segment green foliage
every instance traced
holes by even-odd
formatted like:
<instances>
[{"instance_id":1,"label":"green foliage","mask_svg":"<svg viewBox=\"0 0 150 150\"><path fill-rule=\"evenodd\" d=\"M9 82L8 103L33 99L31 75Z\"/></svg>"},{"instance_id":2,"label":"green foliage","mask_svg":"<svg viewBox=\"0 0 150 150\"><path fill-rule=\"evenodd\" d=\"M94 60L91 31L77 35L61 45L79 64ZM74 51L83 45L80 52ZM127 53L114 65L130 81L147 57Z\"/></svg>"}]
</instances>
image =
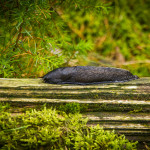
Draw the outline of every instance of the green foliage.
<instances>
[{"instance_id":1,"label":"green foliage","mask_svg":"<svg viewBox=\"0 0 150 150\"><path fill-rule=\"evenodd\" d=\"M67 103L59 106L57 107L56 108L56 109L64 112L68 114L70 113L73 114L84 112L86 112L88 108L89 105L87 104L83 104L72 102L71 103Z\"/></svg>"},{"instance_id":2,"label":"green foliage","mask_svg":"<svg viewBox=\"0 0 150 150\"><path fill-rule=\"evenodd\" d=\"M133 74L138 74L138 76L143 77L143 76L147 77L150 76L150 67L149 63L141 63L137 64L127 65L122 68L127 69L131 71L132 71Z\"/></svg>"},{"instance_id":3,"label":"green foliage","mask_svg":"<svg viewBox=\"0 0 150 150\"><path fill-rule=\"evenodd\" d=\"M77 150L81 149L106 150L110 149L115 150L136 150L136 143L129 142L124 135L119 136L113 132L105 131L97 125L98 126L92 127L88 127L86 124L88 119L83 119L81 115L77 114L71 114L67 115L61 111L61 114L57 112L56 110L52 109L46 109L46 107L40 111L34 110L30 112L27 111L26 113L13 116L9 113L5 111L1 111L0 120L0 148L4 150L11 149L11 150L30 149L44 149L46 150L51 149L55 149L65 150L63 149ZM63 116L61 115L63 113Z\"/></svg>"},{"instance_id":4,"label":"green foliage","mask_svg":"<svg viewBox=\"0 0 150 150\"><path fill-rule=\"evenodd\" d=\"M17 1L19 0L12 1L8 1L2 0L0 3L0 24L2 25L0 28L0 59L3 61L0 61L0 77L31 77L40 76L49 70L51 70L69 62L69 60L74 58L78 55L86 54L92 47L91 39L84 39L80 37L78 29L74 29L71 24L67 19L69 11L74 12L81 9L85 11L95 11L97 13L98 10L102 10L105 8L99 0L95 1L74 1L68 0L64 1L58 0L59 1L48 0L40 1L42 0Z\"/></svg>"},{"instance_id":5,"label":"green foliage","mask_svg":"<svg viewBox=\"0 0 150 150\"><path fill-rule=\"evenodd\" d=\"M0 112L2 112L7 110L11 107L10 106L7 102L7 104L5 104L1 102L0 105Z\"/></svg>"},{"instance_id":6,"label":"green foliage","mask_svg":"<svg viewBox=\"0 0 150 150\"><path fill-rule=\"evenodd\" d=\"M63 111L68 114L69 113L75 114L76 113L80 113L80 108L81 110L80 105L79 103L67 103L64 105L60 105L58 109L62 111Z\"/></svg>"},{"instance_id":7,"label":"green foliage","mask_svg":"<svg viewBox=\"0 0 150 150\"><path fill-rule=\"evenodd\" d=\"M50 70L63 66L74 65L80 65L79 62L71 64L71 60L78 59L78 56L84 56L85 60L87 59L87 54L92 50L96 52L96 56L99 55L105 58L107 57L122 65L127 61L132 61L139 66L133 70L137 75L144 76L149 76L149 62L143 63L143 67L140 66L139 61L143 61L150 59L150 55L149 51L150 47L150 19L149 14L150 4L150 0L137 1L133 0L131 1L113 0L109 1L97 0L93 1L89 0L63 0L65 1L59 0L56 1L52 0L30 0L26 1L22 0L8 0L10 1L0 0L0 59L0 77L39 77L41 76ZM122 57L122 61L120 61L120 54ZM133 68L131 64L129 68Z\"/></svg>"},{"instance_id":8,"label":"green foliage","mask_svg":"<svg viewBox=\"0 0 150 150\"><path fill-rule=\"evenodd\" d=\"M150 19L149 14L148 16L150 6L149 1L149 0L142 1L136 2L138 1L126 1L116 0L113 4L114 7L107 18L105 18L105 25L107 28L107 30L103 28L103 32L106 31L106 38L104 42L103 41L103 46L101 45L100 49L104 55L111 55L112 51L115 51L116 47L118 47L124 56L126 60L132 60L132 58L140 59L150 58L150 53L148 52L150 47L149 37L149 33L150 29L148 24L150 23ZM144 13L143 11L144 8Z\"/></svg>"}]
</instances>

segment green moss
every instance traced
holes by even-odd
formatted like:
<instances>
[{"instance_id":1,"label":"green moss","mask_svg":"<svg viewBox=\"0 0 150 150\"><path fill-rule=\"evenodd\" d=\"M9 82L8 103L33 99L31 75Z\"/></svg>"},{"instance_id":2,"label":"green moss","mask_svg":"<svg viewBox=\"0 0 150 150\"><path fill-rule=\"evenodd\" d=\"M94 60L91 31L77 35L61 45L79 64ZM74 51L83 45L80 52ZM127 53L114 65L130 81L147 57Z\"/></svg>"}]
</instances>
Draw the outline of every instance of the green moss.
<instances>
[{"instance_id":1,"label":"green moss","mask_svg":"<svg viewBox=\"0 0 150 150\"><path fill-rule=\"evenodd\" d=\"M136 105L132 106L132 108L134 110L129 111L129 113L136 113L144 111L143 110L142 106L137 106Z\"/></svg>"},{"instance_id":2,"label":"green moss","mask_svg":"<svg viewBox=\"0 0 150 150\"><path fill-rule=\"evenodd\" d=\"M91 149L99 150L100 149L104 150L108 149L117 150L115 149L128 150L135 150L137 142L134 143L127 140L124 135L119 136L113 132L105 131L98 125L94 127L90 127L86 125L88 119L83 119L80 114L71 114L67 115L63 112L59 112L52 108L48 109L45 107L41 110L37 110L33 109L30 111L26 111L26 113L17 115L14 116L1 105L0 128L1 132L0 133L0 149L8 150L33 149L31 150L38 149L42 149L46 150L53 149L58 149L62 150L66 149L70 150ZM80 107L75 104L73 104L75 108Z\"/></svg>"},{"instance_id":3,"label":"green moss","mask_svg":"<svg viewBox=\"0 0 150 150\"><path fill-rule=\"evenodd\" d=\"M0 104L0 112L8 110L10 107L10 106L7 102L6 104L2 102Z\"/></svg>"},{"instance_id":4,"label":"green moss","mask_svg":"<svg viewBox=\"0 0 150 150\"><path fill-rule=\"evenodd\" d=\"M58 109L67 113L72 113L73 114L81 112L80 111L80 104L78 103L67 103L64 105L60 105L58 108Z\"/></svg>"}]
</instances>

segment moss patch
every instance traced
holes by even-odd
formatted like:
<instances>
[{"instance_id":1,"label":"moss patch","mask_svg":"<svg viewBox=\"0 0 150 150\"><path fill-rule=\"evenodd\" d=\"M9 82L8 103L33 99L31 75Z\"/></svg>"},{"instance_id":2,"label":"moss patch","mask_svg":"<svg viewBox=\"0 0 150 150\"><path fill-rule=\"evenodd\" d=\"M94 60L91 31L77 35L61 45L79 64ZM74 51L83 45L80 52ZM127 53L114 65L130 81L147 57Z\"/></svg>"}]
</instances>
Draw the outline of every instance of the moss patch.
<instances>
[{"instance_id":1,"label":"moss patch","mask_svg":"<svg viewBox=\"0 0 150 150\"><path fill-rule=\"evenodd\" d=\"M66 115L66 113L58 111L54 109L47 109L45 106L43 109L39 110L32 109L24 113L13 116L9 111L10 111L9 107L5 105L0 105L0 114L1 112L0 121L0 149L9 149L13 150L14 149L18 150L23 149L43 149L47 150L52 149L62 149L60 150L67 149L75 150L84 149L93 149L97 150L101 149L103 150L108 149L112 149L135 150L137 142L134 143L127 140L124 135L119 136L113 132L108 131L104 131L103 129L98 126L92 127L88 127L86 124L88 119L83 119L80 114L70 114Z\"/></svg>"}]
</instances>

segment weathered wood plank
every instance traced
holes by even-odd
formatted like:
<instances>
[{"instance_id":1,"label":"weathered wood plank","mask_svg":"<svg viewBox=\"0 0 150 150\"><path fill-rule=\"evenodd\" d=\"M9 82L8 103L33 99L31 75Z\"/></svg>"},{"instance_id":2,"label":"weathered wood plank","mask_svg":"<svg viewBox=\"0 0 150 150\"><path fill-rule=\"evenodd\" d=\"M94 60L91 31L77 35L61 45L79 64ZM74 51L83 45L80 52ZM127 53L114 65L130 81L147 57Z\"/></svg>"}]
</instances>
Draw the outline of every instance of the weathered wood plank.
<instances>
[{"instance_id":1,"label":"weathered wood plank","mask_svg":"<svg viewBox=\"0 0 150 150\"><path fill-rule=\"evenodd\" d=\"M147 77L127 82L119 83L111 83L95 85L61 85L47 84L42 82L42 79L6 79L0 78L0 102L7 102L19 107L31 106L40 105L46 103L51 106L56 106L63 105L74 102L79 103L81 107L84 106L83 116L89 118L88 125L94 125L99 124L105 129L110 130L114 130L120 134L125 134L129 139L133 140L137 140L141 142L145 142L150 143L150 78Z\"/></svg>"},{"instance_id":2,"label":"weathered wood plank","mask_svg":"<svg viewBox=\"0 0 150 150\"><path fill-rule=\"evenodd\" d=\"M83 116L89 118L88 125L94 125L99 124L106 130L115 130L115 132L121 134L125 134L128 139L133 140L137 140L137 141L150 143L150 113L136 113L118 112L85 112L87 113L83 113Z\"/></svg>"},{"instance_id":3,"label":"weathered wood plank","mask_svg":"<svg viewBox=\"0 0 150 150\"><path fill-rule=\"evenodd\" d=\"M0 79L0 93L1 97L17 97L22 98L20 97L29 98L43 98L58 99L62 98L63 99L93 99L104 99L108 100L113 99L121 99L126 100L130 99L137 100L150 100L150 79L148 78L143 78L138 80L121 83L114 83L94 85L83 86L75 85L55 85L42 83L42 79Z\"/></svg>"},{"instance_id":4,"label":"weathered wood plank","mask_svg":"<svg viewBox=\"0 0 150 150\"><path fill-rule=\"evenodd\" d=\"M79 103L81 106L82 108L82 105L86 106L86 107L85 111L89 112L90 111L94 111L92 112L99 111L132 111L136 112L140 111L145 112L150 112L150 101L146 101L132 100L112 100L94 99L55 99L37 98L20 98L4 97L6 98L0 97L0 101L3 102L8 102L13 103L20 106L24 106L26 104L30 104L30 105L38 103L42 104L47 103L47 104L60 105L68 103L73 103L71 102Z\"/></svg>"},{"instance_id":5,"label":"weathered wood plank","mask_svg":"<svg viewBox=\"0 0 150 150\"><path fill-rule=\"evenodd\" d=\"M94 104L92 103L96 104L94 103L101 104L128 104L133 105L148 106L150 105L150 101L140 100L142 101L136 100L111 100L95 99L54 99L38 98L15 98L9 97L3 98L4 97L0 98L0 101L8 102L12 102L10 101L15 102L15 101L18 102L29 102L33 103L31 102L49 103L63 103L74 102L88 104Z\"/></svg>"}]
</instances>

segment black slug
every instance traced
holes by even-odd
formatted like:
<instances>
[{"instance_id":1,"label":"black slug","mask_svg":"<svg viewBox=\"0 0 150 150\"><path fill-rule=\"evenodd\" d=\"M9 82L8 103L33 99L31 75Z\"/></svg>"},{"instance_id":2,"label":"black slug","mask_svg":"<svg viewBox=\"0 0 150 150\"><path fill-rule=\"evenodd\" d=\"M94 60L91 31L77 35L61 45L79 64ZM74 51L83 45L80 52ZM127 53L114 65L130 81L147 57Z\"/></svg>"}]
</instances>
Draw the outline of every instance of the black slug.
<instances>
[{"instance_id":1,"label":"black slug","mask_svg":"<svg viewBox=\"0 0 150 150\"><path fill-rule=\"evenodd\" d=\"M43 79L45 83L58 84L82 84L80 85L95 84L105 83L114 82L123 82L138 79L138 76L134 75L127 70L123 69L107 67L103 67L87 66L76 66L74 67L68 67L58 68L48 73L44 76L43 75Z\"/></svg>"}]
</instances>

